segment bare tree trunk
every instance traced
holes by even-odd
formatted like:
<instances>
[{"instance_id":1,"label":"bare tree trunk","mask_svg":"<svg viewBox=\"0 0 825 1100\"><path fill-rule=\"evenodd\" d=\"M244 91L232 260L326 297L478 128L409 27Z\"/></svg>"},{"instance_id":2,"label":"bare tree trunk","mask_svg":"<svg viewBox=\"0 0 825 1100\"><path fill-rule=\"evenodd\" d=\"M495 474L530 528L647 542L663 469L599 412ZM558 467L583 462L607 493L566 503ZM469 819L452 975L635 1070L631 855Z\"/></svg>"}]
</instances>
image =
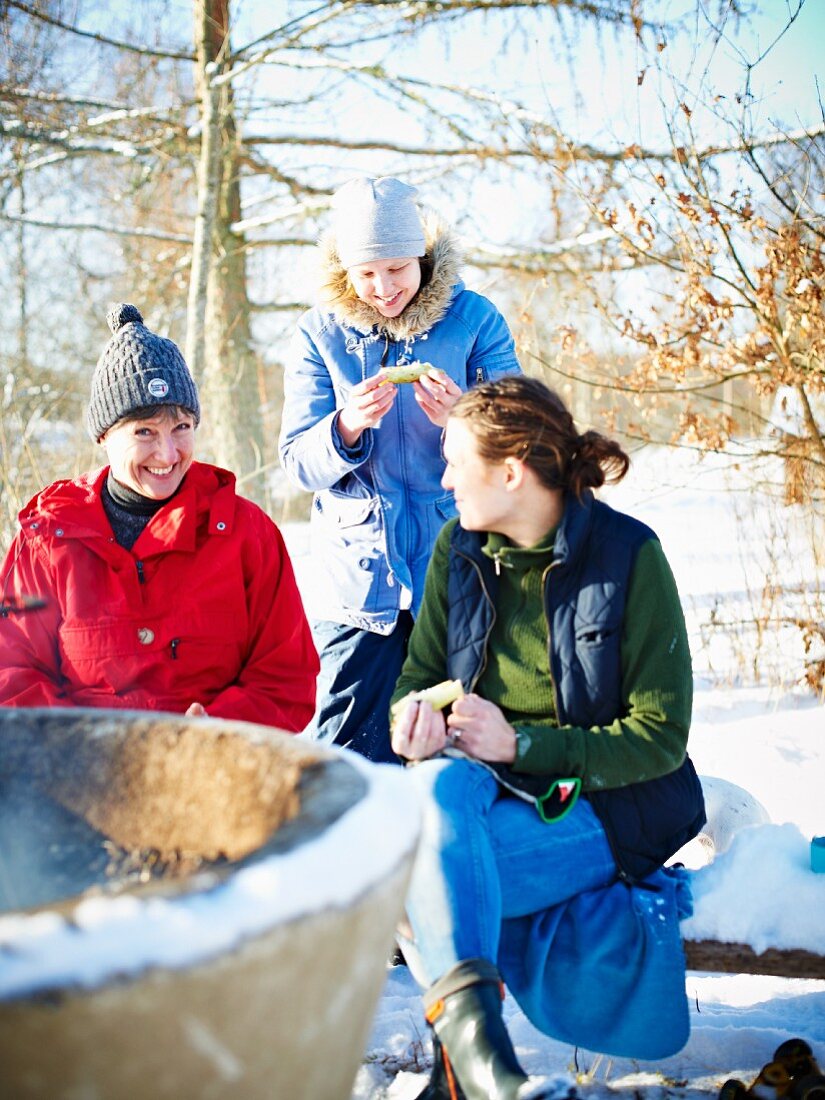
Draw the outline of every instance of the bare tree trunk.
<instances>
[{"instance_id":1,"label":"bare tree trunk","mask_svg":"<svg viewBox=\"0 0 825 1100\"><path fill-rule=\"evenodd\" d=\"M201 102L201 143L197 174L197 211L194 230L187 313L186 359L193 376L200 382L204 373L205 353L205 329L207 309L208 281L212 258L212 243L218 207L220 179L220 109L221 91L209 79L220 70L214 55L214 37L210 11L210 0L195 0L195 31L197 55L197 81Z\"/></svg>"},{"instance_id":2,"label":"bare tree trunk","mask_svg":"<svg viewBox=\"0 0 825 1100\"><path fill-rule=\"evenodd\" d=\"M232 429L224 432L220 451L221 461L243 478L243 492L265 506L269 503L265 477L251 475L266 464L262 409L264 397L259 385L259 366L251 335L245 238L231 228L241 220L241 201L239 171L239 146L231 103L231 84L224 88L229 101L223 116L220 192L214 242L217 255L210 272L205 374L210 391L216 395L223 416L232 415Z\"/></svg>"},{"instance_id":3,"label":"bare tree trunk","mask_svg":"<svg viewBox=\"0 0 825 1100\"><path fill-rule=\"evenodd\" d=\"M18 300L18 364L21 369L28 363L29 354L28 349L28 275L26 257L25 223L21 220L17 230L17 278ZM17 184L20 196L20 210L21 216L25 217L26 207L25 175L21 168L17 176Z\"/></svg>"},{"instance_id":4,"label":"bare tree trunk","mask_svg":"<svg viewBox=\"0 0 825 1100\"><path fill-rule=\"evenodd\" d=\"M257 359L252 348L244 237L231 229L241 218L238 146L231 81L215 86L212 81L221 71L229 51L229 0L196 0L198 68L202 103L203 132L198 179L199 203L190 287L187 344L188 360L200 383L205 433L211 457L220 465L233 470L242 480L243 493L266 506L267 496L264 478L251 476L266 463Z\"/></svg>"}]
</instances>

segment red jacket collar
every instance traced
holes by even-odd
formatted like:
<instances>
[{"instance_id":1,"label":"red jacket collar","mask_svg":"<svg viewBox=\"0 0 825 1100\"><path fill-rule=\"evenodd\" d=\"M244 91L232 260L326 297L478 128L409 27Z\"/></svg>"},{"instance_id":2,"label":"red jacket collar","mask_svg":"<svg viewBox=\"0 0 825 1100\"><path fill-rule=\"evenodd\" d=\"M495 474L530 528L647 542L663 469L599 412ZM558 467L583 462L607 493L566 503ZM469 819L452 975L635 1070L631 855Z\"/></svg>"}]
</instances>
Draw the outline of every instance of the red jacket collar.
<instances>
[{"instance_id":1,"label":"red jacket collar","mask_svg":"<svg viewBox=\"0 0 825 1100\"><path fill-rule=\"evenodd\" d=\"M180 550L194 549L198 531L216 535L226 535L232 532L236 508L235 474L210 464L194 462L178 494L158 511L138 540L141 554L147 556L174 548ZM67 538L95 539L102 538L109 542L113 533L102 504L102 489L110 468L106 465L77 479L57 481L36 495L20 512L19 519L24 531L45 535L49 534Z\"/></svg>"}]
</instances>

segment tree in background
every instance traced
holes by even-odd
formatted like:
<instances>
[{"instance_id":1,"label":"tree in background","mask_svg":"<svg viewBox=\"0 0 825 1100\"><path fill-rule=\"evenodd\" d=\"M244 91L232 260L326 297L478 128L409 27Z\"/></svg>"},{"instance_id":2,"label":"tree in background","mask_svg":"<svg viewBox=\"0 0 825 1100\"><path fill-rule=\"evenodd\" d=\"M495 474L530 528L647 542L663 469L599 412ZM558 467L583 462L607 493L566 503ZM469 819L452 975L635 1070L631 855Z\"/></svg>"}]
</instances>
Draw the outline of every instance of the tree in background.
<instances>
[{"instance_id":1,"label":"tree in background","mask_svg":"<svg viewBox=\"0 0 825 1100\"><path fill-rule=\"evenodd\" d=\"M634 275L636 295L642 286L641 306L624 294L621 280L613 280L608 294L601 271L580 275L590 303L630 351L628 369L619 377L593 377L594 384L615 386L635 399L645 417L625 420L623 429L644 438L681 442L717 450L733 447L739 457L773 455L783 460L786 502L825 504L825 319L822 306L825 281L822 247L825 224L820 206L825 166L825 126L809 132L783 133L762 142L740 128L727 147L704 150L691 141L657 157L637 148L628 150L623 179L607 194L586 194L595 219L609 230L613 269L620 269L625 256ZM649 276L645 284L638 277L643 270Z\"/></svg>"},{"instance_id":2,"label":"tree in background","mask_svg":"<svg viewBox=\"0 0 825 1100\"><path fill-rule=\"evenodd\" d=\"M580 199L580 249L563 293L579 300L564 323L540 332L529 353L533 361L579 395L578 404L593 410L633 443L655 442L723 453L735 472L743 503L750 489L775 497L774 526L770 532L745 531L752 542L764 539L770 579L752 598L745 624L731 608L714 608L710 627L730 633L746 627L757 636L751 671L756 671L766 632L787 628L800 634L806 654L801 678L821 694L825 689L825 336L823 240L825 236L825 119L803 128L758 125L749 81L762 58L743 59L741 91L729 101L715 93L705 77L691 93L664 64L665 39L649 39L639 30L640 58L639 86L653 69L667 78L661 101L669 141L659 149L638 140L609 150L571 146L566 164L561 157L549 166L564 179L563 193ZM816 572L787 558L790 527L804 529ZM701 115L714 113L714 143L701 139ZM730 25L706 23L716 42L729 43ZM788 21L779 36L796 21L804 4L788 5ZM540 290L527 308L532 319L545 298ZM549 165L545 149L536 148L538 165Z\"/></svg>"},{"instance_id":3,"label":"tree in background","mask_svg":"<svg viewBox=\"0 0 825 1100\"><path fill-rule=\"evenodd\" d=\"M309 9L301 3L254 9L254 33L237 50L232 47L233 13L228 0L194 0L194 37L162 0L148 0L126 16L92 0L74 12L46 0L4 0L2 131L19 149L18 162L0 153L0 178L25 180L38 199L26 209L10 195L1 210L7 225L24 226L27 233L80 240L65 261L64 295L79 280L88 294L90 311L102 317L105 298L136 298L149 323L183 343L203 393L205 454L239 472L246 492L266 503L280 400L279 372L265 368L265 346L280 335L277 317L309 303L294 295L296 254L313 244L331 192L347 172L374 171L466 178L490 160L525 159L525 149L510 149L496 96L419 75L404 76L389 64L402 44L436 24L457 37L471 17L498 18L500 32L509 37L524 13L557 27L563 15L617 26L629 19L620 0L570 0L550 5L522 0L475 4L454 0L437 5L343 0ZM34 35L46 40L56 64L23 71L17 62L22 42ZM53 337L45 332L27 353L42 361L52 357ZM98 327L85 332L85 363L91 362L105 334ZM78 326L78 305L67 293L62 304L68 327ZM354 95L367 102L353 118L348 104Z\"/></svg>"},{"instance_id":4,"label":"tree in background","mask_svg":"<svg viewBox=\"0 0 825 1100\"><path fill-rule=\"evenodd\" d=\"M585 327L561 326L554 356L546 346L536 357L543 367L598 395L617 431L634 441L666 443L726 455L736 476L745 538L762 541L770 579L751 599L745 616L733 608L715 607L706 632L747 633L750 671L757 673L767 632L786 630L800 634L805 654L801 678L820 694L825 690L825 340L822 192L825 152L822 127L815 133L778 134L774 141L758 141L740 128L726 149L704 150L686 142L664 156L651 157L638 148L628 152L624 179L608 193L586 193L595 219L610 231L601 263L576 272L583 299L615 334L614 347L623 350L608 358L587 341ZM749 489L775 497L773 529L764 533L749 524L746 502ZM788 558L787 548L791 526L804 527L816 573Z\"/></svg>"},{"instance_id":5,"label":"tree in background","mask_svg":"<svg viewBox=\"0 0 825 1100\"><path fill-rule=\"evenodd\" d=\"M467 260L507 313L528 367L569 389L579 420L609 422L628 438L724 449L738 460L774 455L784 463L783 491L815 517L822 499L822 118L805 130L757 122L748 81L761 59L743 57L741 97L721 100L706 70L690 81L668 64L676 41L733 43L739 4L695 5L693 27L655 21L674 6L651 0L442 0L437 4L383 0L232 6L229 0L195 0L190 11L153 0L114 13L97 0L0 0L0 247L15 260L0 272L0 338L16 351L3 393L4 543L19 503L45 479L89 464L79 425L89 372L106 335L101 324L107 299L134 299L154 329L166 331L183 346L201 387L204 409L202 452L239 472L244 492L265 503L278 484L274 460L285 337L309 297L307 264L333 189L356 172L401 175L458 217L472 243ZM577 63L577 48L594 26L605 69L616 37L629 27L637 46L639 95L657 81L664 137L656 145L642 123L599 142L585 140L557 102L519 101L518 58L536 52L554 72L565 69L573 99L583 99L591 75ZM483 42L497 42L499 54L475 82L452 75L451 59ZM42 424L61 417L60 447L44 448ZM728 136L709 142L700 123L713 113ZM805 0L786 7L788 27L797 20ZM490 217L490 194L510 196Z\"/></svg>"}]
</instances>

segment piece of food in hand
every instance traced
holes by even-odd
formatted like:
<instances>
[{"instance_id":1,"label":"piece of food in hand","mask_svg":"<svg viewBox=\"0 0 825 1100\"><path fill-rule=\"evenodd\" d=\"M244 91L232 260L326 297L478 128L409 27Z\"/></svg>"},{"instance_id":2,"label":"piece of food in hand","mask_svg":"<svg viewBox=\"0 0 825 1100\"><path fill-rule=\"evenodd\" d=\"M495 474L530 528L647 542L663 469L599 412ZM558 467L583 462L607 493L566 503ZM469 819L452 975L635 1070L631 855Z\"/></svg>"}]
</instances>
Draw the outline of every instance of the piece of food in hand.
<instances>
[{"instance_id":1,"label":"piece of food in hand","mask_svg":"<svg viewBox=\"0 0 825 1100\"><path fill-rule=\"evenodd\" d=\"M394 367L383 367L383 377L379 385L391 382L395 384L415 382L423 375L433 368L433 364L416 360L410 363Z\"/></svg>"},{"instance_id":2,"label":"piece of food in hand","mask_svg":"<svg viewBox=\"0 0 825 1100\"><path fill-rule=\"evenodd\" d=\"M440 710L463 697L464 693L461 681L456 679L443 681L426 689L410 693L392 705L391 710L392 720L397 720L408 703L413 702L428 702L436 710Z\"/></svg>"}]
</instances>

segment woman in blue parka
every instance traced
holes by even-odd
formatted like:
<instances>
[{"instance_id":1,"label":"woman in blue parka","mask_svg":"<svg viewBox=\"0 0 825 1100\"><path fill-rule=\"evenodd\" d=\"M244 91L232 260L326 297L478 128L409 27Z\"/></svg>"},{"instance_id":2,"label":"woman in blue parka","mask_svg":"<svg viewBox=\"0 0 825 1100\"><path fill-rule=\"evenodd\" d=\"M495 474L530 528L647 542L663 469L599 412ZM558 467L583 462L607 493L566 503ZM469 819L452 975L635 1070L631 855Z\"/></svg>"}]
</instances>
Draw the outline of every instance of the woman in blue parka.
<instances>
[{"instance_id":1,"label":"woman in blue parka","mask_svg":"<svg viewBox=\"0 0 825 1100\"><path fill-rule=\"evenodd\" d=\"M469 387L519 370L513 339L501 314L486 297L466 289L459 275L460 258L453 236L435 216L423 214L415 203L416 190L396 179L359 177L346 183L334 196L331 231L320 243L324 278L320 305L304 314L295 333L285 373L285 399L279 448L282 465L291 482L314 493L311 517L313 582L306 596L321 664L316 715L304 736L349 747L376 761L396 761L388 740L387 709L422 597L426 569L437 533L455 513L454 497L440 486L444 467L440 438L450 408ZM393 369L411 365L425 371L413 382L392 382Z\"/></svg>"}]
</instances>

